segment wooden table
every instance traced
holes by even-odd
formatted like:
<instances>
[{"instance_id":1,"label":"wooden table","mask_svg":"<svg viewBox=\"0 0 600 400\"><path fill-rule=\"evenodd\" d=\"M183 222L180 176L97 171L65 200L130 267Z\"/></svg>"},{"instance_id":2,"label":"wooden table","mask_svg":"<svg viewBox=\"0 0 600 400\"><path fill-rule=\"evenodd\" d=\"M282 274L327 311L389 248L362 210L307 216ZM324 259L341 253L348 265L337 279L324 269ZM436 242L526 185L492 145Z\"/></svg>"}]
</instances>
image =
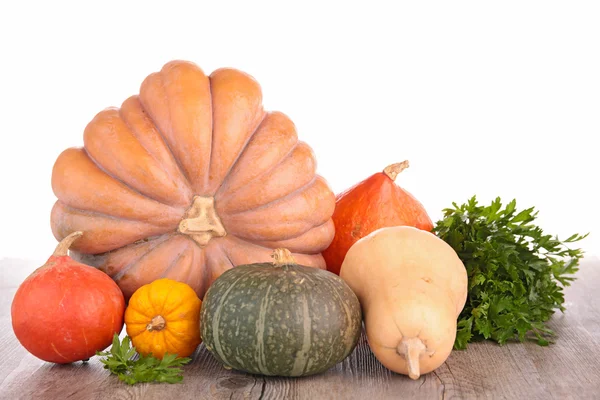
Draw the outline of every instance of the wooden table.
<instances>
[{"instance_id":1,"label":"wooden table","mask_svg":"<svg viewBox=\"0 0 600 400\"><path fill-rule=\"evenodd\" d=\"M548 347L540 347L534 343L514 343L501 347L493 343L472 344L466 351L454 351L444 365L434 372L414 381L385 369L371 353L364 335L352 355L325 373L312 377L288 379L261 377L223 369L201 344L194 356L193 362L186 366L184 381L179 384L142 384L128 386L104 370L97 357L93 357L89 363L78 363L62 366L43 362L29 354L16 340L10 322L10 304L19 282L3 282L0 291L0 399L7 399L188 399L370 399L468 399L472 398L501 399L600 399L600 259L594 257L583 261L576 283L566 290L567 313L556 313L550 325L558 334L558 342ZM14 263L0 260L0 271L5 278Z\"/></svg>"}]
</instances>

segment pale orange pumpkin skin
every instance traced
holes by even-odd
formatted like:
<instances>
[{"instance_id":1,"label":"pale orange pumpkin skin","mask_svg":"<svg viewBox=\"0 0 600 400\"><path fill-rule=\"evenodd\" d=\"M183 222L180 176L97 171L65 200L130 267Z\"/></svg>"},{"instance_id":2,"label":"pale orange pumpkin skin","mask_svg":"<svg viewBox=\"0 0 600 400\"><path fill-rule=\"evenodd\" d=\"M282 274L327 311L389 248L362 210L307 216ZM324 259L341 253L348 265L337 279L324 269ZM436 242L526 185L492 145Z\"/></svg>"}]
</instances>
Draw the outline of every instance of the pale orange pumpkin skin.
<instances>
[{"instance_id":1,"label":"pale orange pumpkin skin","mask_svg":"<svg viewBox=\"0 0 600 400\"><path fill-rule=\"evenodd\" d=\"M66 149L56 160L52 174L52 188L58 199L51 213L52 232L58 241L74 230L84 231L86 235L73 246L72 255L77 260L97 267L111 276L123 290L127 300L138 287L165 276L189 284L201 299L212 281L224 271L237 265L269 261L273 248L284 247L290 249L298 263L325 269L325 262L320 253L331 243L335 229L331 218L335 205L335 197L327 182L316 173L316 161L312 149L298 138L293 122L283 113L263 111L260 85L250 76L236 69L218 69L208 76L195 64L184 61L171 61L143 81L139 94L128 98L120 108L109 108L98 113L84 130L84 147Z\"/></svg>"}]
</instances>

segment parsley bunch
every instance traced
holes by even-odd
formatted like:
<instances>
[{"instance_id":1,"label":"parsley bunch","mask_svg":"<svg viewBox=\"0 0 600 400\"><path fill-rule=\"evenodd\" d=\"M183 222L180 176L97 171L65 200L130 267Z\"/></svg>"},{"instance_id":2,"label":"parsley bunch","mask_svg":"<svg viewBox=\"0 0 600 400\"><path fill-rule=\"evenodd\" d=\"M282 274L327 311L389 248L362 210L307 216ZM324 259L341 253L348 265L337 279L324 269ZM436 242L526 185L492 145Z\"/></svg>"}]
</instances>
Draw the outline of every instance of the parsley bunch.
<instances>
[{"instance_id":1,"label":"parsley bunch","mask_svg":"<svg viewBox=\"0 0 600 400\"><path fill-rule=\"evenodd\" d=\"M175 383L179 382L183 379L181 366L186 364L192 359L188 358L178 358L173 354L165 354L162 360L156 358L151 355L145 356L140 355L136 360L133 359L136 354L135 347L131 347L130 337L126 336L121 344L117 334L114 334L112 346L109 352L97 352L96 355L106 357L100 360L104 365L105 369L118 376L120 380L130 385L142 382L156 382Z\"/></svg>"},{"instance_id":2,"label":"parsley bunch","mask_svg":"<svg viewBox=\"0 0 600 400\"><path fill-rule=\"evenodd\" d=\"M436 223L434 232L455 250L467 269L469 283L467 302L459 317L457 335L454 348L464 350L469 342L490 339L501 345L510 340L536 339L539 345L547 345L554 334L545 324L557 309L564 311L564 298L563 289L572 282L583 254L582 249L569 249L566 244L581 240L588 235L575 234L562 242L558 238L546 234L533 223L538 214L533 207L517 212L515 199L504 207L499 197L488 206L480 206L474 195L467 203L459 206L453 202L453 207L442 210L444 218Z\"/></svg>"}]
</instances>

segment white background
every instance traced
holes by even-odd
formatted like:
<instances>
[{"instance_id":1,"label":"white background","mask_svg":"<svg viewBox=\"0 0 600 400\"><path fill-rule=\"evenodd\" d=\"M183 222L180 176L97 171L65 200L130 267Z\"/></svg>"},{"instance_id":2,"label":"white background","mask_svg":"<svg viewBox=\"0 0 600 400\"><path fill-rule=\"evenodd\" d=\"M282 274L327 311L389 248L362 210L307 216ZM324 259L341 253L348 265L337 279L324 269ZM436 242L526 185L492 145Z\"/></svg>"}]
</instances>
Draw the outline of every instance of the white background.
<instances>
[{"instance_id":1,"label":"white background","mask_svg":"<svg viewBox=\"0 0 600 400\"><path fill-rule=\"evenodd\" d=\"M50 186L51 167L59 153L67 147L82 145L82 130L97 112L108 106L118 106L128 96L137 93L143 78L174 58L196 62L207 74L219 67L236 67L254 76L262 85L266 109L284 111L295 122L301 139L309 143L317 155L319 173L325 176L336 193L394 162L410 159L411 167L400 175L398 183L419 198L435 221L441 217L441 209L455 201L463 202L475 193L485 203L498 196L507 201L515 197L519 208L535 206L540 212L538 221L545 231L564 238L573 233L592 232L580 245L590 254L600 254L599 150L596 144L600 129L600 2L545 1L461 2L373 2L282 2L160 2L105 1L92 3L5 1L0 4L0 191L0 257L45 260L57 244L49 227L49 214L55 199Z\"/></svg>"}]
</instances>

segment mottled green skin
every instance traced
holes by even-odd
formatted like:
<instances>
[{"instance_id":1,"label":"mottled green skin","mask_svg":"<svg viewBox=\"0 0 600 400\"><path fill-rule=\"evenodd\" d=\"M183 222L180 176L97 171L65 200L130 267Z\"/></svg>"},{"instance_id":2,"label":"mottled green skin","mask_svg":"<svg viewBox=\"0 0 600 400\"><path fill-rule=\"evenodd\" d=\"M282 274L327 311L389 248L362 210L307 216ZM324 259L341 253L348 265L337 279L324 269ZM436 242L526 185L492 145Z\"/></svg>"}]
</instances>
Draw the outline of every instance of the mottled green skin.
<instances>
[{"instance_id":1,"label":"mottled green skin","mask_svg":"<svg viewBox=\"0 0 600 400\"><path fill-rule=\"evenodd\" d=\"M359 302L355 294L341 278L325 270L292 264L280 266L267 263L240 266L226 271L212 284L204 297L201 312L201 332L203 341L209 351L226 367L255 374L278 376L304 376L323 372L346 358L354 349L360 336L362 316Z\"/></svg>"}]
</instances>

